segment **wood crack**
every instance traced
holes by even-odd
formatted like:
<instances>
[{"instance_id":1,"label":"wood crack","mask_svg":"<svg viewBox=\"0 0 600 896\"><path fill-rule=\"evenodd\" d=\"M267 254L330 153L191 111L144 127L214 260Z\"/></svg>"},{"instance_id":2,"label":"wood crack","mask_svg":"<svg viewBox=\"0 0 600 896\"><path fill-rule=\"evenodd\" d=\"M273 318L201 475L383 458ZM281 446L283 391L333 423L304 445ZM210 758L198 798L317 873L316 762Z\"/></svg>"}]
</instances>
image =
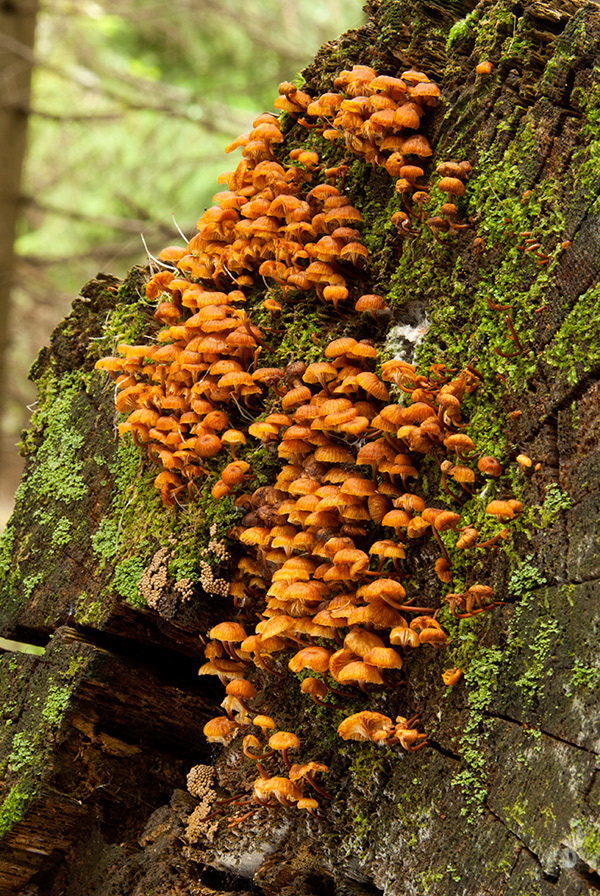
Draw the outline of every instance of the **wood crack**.
<instances>
[{"instance_id":1,"label":"wood crack","mask_svg":"<svg viewBox=\"0 0 600 896\"><path fill-rule=\"evenodd\" d=\"M600 756L600 753L561 737L540 727L535 730L539 730L541 734L557 742L594 756ZM503 721L507 723L516 725L524 729L529 730L531 726L521 720L515 719L505 714L492 712L487 710L482 713L486 717Z\"/></svg>"}]
</instances>

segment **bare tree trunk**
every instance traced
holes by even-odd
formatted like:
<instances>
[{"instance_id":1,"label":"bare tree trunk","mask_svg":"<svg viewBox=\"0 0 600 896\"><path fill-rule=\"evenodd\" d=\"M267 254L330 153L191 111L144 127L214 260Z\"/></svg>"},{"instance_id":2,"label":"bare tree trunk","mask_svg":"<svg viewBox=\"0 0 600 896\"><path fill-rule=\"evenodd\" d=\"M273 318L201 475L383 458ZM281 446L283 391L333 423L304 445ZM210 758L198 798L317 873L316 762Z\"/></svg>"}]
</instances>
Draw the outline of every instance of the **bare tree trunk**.
<instances>
[{"instance_id":1,"label":"bare tree trunk","mask_svg":"<svg viewBox=\"0 0 600 896\"><path fill-rule=\"evenodd\" d=\"M26 147L26 141L35 26L38 9L38 0L5 0L0 5L0 132L1 136L0 143L0 382L5 384L6 354L8 343L8 327L11 289L13 284L15 265L14 245L19 206L21 176ZM0 391L0 422L4 417L5 391L4 387ZM0 441L0 454L4 455L4 442L3 437Z\"/></svg>"}]
</instances>

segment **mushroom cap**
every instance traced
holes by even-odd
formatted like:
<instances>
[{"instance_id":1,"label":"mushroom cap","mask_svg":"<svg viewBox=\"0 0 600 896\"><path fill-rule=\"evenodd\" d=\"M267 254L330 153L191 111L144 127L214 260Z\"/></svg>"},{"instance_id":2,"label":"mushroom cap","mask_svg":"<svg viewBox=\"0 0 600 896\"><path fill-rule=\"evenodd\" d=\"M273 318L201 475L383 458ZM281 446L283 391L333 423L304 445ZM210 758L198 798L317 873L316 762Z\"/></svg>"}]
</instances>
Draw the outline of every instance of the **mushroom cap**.
<instances>
[{"instance_id":1,"label":"mushroom cap","mask_svg":"<svg viewBox=\"0 0 600 896\"><path fill-rule=\"evenodd\" d=\"M486 506L486 513L492 515L498 516L502 519L506 518L511 520L514 516L514 510L509 501L501 500L493 500Z\"/></svg>"},{"instance_id":2,"label":"mushroom cap","mask_svg":"<svg viewBox=\"0 0 600 896\"><path fill-rule=\"evenodd\" d=\"M354 683L383 684L383 680L375 667L362 662L352 662L345 666L340 672L338 677L339 683Z\"/></svg>"},{"instance_id":3,"label":"mushroom cap","mask_svg":"<svg viewBox=\"0 0 600 896\"><path fill-rule=\"evenodd\" d=\"M247 636L245 630L239 623L229 622L221 622L209 631L209 637L212 639L225 642L242 642Z\"/></svg>"},{"instance_id":4,"label":"mushroom cap","mask_svg":"<svg viewBox=\"0 0 600 896\"><path fill-rule=\"evenodd\" d=\"M406 592L401 583L393 579L387 578L379 578L374 581L358 589L357 596L368 602L377 599L383 599L387 597L398 600L402 599L406 596Z\"/></svg>"},{"instance_id":5,"label":"mushroom cap","mask_svg":"<svg viewBox=\"0 0 600 896\"><path fill-rule=\"evenodd\" d=\"M482 474L497 477L502 474L502 468L497 459L491 456L484 456L479 459L477 466L479 470Z\"/></svg>"},{"instance_id":6,"label":"mushroom cap","mask_svg":"<svg viewBox=\"0 0 600 896\"><path fill-rule=\"evenodd\" d=\"M238 729L238 725L226 716L221 716L213 719L206 723L203 729L203 733L209 742L219 742L225 744L230 736Z\"/></svg>"},{"instance_id":7,"label":"mushroom cap","mask_svg":"<svg viewBox=\"0 0 600 896\"><path fill-rule=\"evenodd\" d=\"M273 794L283 805L288 805L292 802L296 802L302 798L302 793L298 786L288 778L276 776L266 781L262 788L263 793L268 794Z\"/></svg>"},{"instance_id":8,"label":"mushroom cap","mask_svg":"<svg viewBox=\"0 0 600 896\"><path fill-rule=\"evenodd\" d=\"M269 746L275 750L284 750L295 749L300 746L300 740L296 735L290 732L280 731L270 736L269 741Z\"/></svg>"},{"instance_id":9,"label":"mushroom cap","mask_svg":"<svg viewBox=\"0 0 600 896\"><path fill-rule=\"evenodd\" d=\"M380 713L369 711L364 711L352 715L343 720L338 727L338 733L342 739L346 740L350 739L357 740L372 740L372 736L374 732L391 730L393 726L390 718Z\"/></svg>"},{"instance_id":10,"label":"mushroom cap","mask_svg":"<svg viewBox=\"0 0 600 896\"><path fill-rule=\"evenodd\" d=\"M329 660L333 652L318 646L312 646L301 649L289 662L288 666L292 672L297 673L306 668L308 668L315 672L322 673L327 671L329 666Z\"/></svg>"},{"instance_id":11,"label":"mushroom cap","mask_svg":"<svg viewBox=\"0 0 600 896\"><path fill-rule=\"evenodd\" d=\"M227 684L226 689L226 695L233 696L242 699L252 699L255 695L255 689L253 684L245 679L234 679Z\"/></svg>"},{"instance_id":12,"label":"mushroom cap","mask_svg":"<svg viewBox=\"0 0 600 896\"><path fill-rule=\"evenodd\" d=\"M300 780L305 777L312 777L313 774L318 773L326 773L329 771L329 767L323 763L315 761L310 761L303 764L293 764L289 771L289 776L290 780L295 781Z\"/></svg>"},{"instance_id":13,"label":"mushroom cap","mask_svg":"<svg viewBox=\"0 0 600 896\"><path fill-rule=\"evenodd\" d=\"M308 797L303 797L297 800L297 808L306 810L311 812L319 807L318 801L316 799Z\"/></svg>"},{"instance_id":14,"label":"mushroom cap","mask_svg":"<svg viewBox=\"0 0 600 896\"><path fill-rule=\"evenodd\" d=\"M401 668L403 664L402 658L393 648L377 647L365 654L364 658L365 662L376 666L379 668Z\"/></svg>"},{"instance_id":15,"label":"mushroom cap","mask_svg":"<svg viewBox=\"0 0 600 896\"><path fill-rule=\"evenodd\" d=\"M445 685L450 686L454 685L459 681L463 674L460 668L455 667L445 670L442 674L442 678Z\"/></svg>"},{"instance_id":16,"label":"mushroom cap","mask_svg":"<svg viewBox=\"0 0 600 896\"><path fill-rule=\"evenodd\" d=\"M254 725L261 728L264 732L267 729L274 728L275 726L274 720L269 716L263 714L259 714L254 717L253 722Z\"/></svg>"},{"instance_id":17,"label":"mushroom cap","mask_svg":"<svg viewBox=\"0 0 600 896\"><path fill-rule=\"evenodd\" d=\"M308 694L314 698L324 699L327 694L327 686L320 679L310 677L312 678L305 678L301 685L301 692L307 694Z\"/></svg>"},{"instance_id":18,"label":"mushroom cap","mask_svg":"<svg viewBox=\"0 0 600 896\"><path fill-rule=\"evenodd\" d=\"M385 646L383 641L379 637L373 633L359 628L349 630L344 641L344 647L360 657L362 657L372 649Z\"/></svg>"}]
</instances>

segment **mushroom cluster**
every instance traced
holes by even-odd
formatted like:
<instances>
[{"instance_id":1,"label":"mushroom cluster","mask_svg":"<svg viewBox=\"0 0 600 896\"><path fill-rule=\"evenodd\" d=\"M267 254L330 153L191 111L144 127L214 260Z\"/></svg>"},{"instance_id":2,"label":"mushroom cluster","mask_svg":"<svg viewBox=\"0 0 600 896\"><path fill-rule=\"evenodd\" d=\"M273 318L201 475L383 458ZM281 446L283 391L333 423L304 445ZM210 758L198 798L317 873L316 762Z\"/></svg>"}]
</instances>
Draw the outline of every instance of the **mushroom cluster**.
<instances>
[{"instance_id":1,"label":"mushroom cluster","mask_svg":"<svg viewBox=\"0 0 600 896\"><path fill-rule=\"evenodd\" d=\"M261 350L270 350L260 329L252 324L243 307L247 291L261 278L277 284L285 302L312 291L336 309L350 297L353 281L369 260L360 235L361 214L334 184L347 170L344 165L324 170L325 181L314 183L322 169L315 150L291 149L288 163L274 156L283 139L278 118L265 112L253 121L253 129L237 138L226 150L242 149L242 159L235 169L218 178L229 189L215 194L214 203L198 220L198 232L184 248L168 247L158 255L166 269L154 275L145 289L149 301L158 301L155 317L163 325L154 344L117 346L118 356L100 359L96 368L109 371L116 381L116 407L129 416L119 427L120 436L130 432L137 444L147 444L150 457L164 468L154 481L167 507L198 490L194 481L207 473L205 462L229 445L235 463L235 445L245 441L244 433L230 424L228 408L240 402L248 406L264 397L265 389L276 385L283 371L257 366ZM430 145L417 128L441 92L422 72L407 71L399 79L380 75L366 66L357 66L340 74L333 85L344 91L313 98L291 85L282 84L276 105L328 140L343 139L348 151L413 183L423 170L405 163L404 156L430 157ZM363 295L355 302L355 310L386 324L392 315L382 296ZM243 473L236 466L225 474L223 493L232 475L237 485ZM270 297L263 304L275 315L282 307Z\"/></svg>"},{"instance_id":2,"label":"mushroom cluster","mask_svg":"<svg viewBox=\"0 0 600 896\"><path fill-rule=\"evenodd\" d=\"M305 787L328 799L332 798L315 779L315 775L329 772L328 766L317 761L292 764L288 753L300 748L300 740L294 733L282 730L267 734L275 729L275 723L271 717L259 713L251 720L255 728L260 728L264 737L268 739L268 748L263 747L255 734L246 734L243 739L242 750L243 755L254 762L259 775L252 783L252 792L250 796L242 794L229 800L219 801L215 809L201 819L205 823L226 814L227 809L232 808L236 811L242 806L245 810L243 814L231 816L227 826L232 827L252 816L259 808L295 808L307 811L317 818L318 801L313 797L305 795ZM233 718L229 707L229 717L219 717L208 722L204 729L208 742L225 742L243 725L251 724L244 708L244 722ZM244 680L245 692L247 696L253 686Z\"/></svg>"},{"instance_id":3,"label":"mushroom cluster","mask_svg":"<svg viewBox=\"0 0 600 896\"><path fill-rule=\"evenodd\" d=\"M250 435L262 440L283 462L275 483L249 492L238 489L236 503L248 511L232 534L243 548L229 590L237 609L260 616L252 635L238 623L223 623L210 631L202 673L217 675L228 687L223 705L228 715L214 720L206 734L227 740L253 721L243 696L252 696L255 690L245 678L257 668L278 676L276 654L293 651L286 664L291 672L302 677L301 691L321 705L328 705L329 694L346 696L400 685L405 658L419 646L442 647L448 642L433 605L418 606L401 583L408 578L410 553L430 537L439 552L434 571L442 583L453 578L449 547L461 551L489 547L509 534L504 524L523 508L513 499L488 503L486 510L492 515L500 513L501 529L484 543L473 525L461 525L462 503L502 471L494 457L478 457L476 446L464 430L462 399L480 386L479 374L468 368L453 376L439 363L425 377L404 361L384 361L380 379L374 371L378 353L370 342L344 337L328 344L324 360L307 366L296 361L281 379L288 386L281 399L282 411L250 426ZM397 744L410 751L425 745L425 734L401 716L395 722L379 714L359 713L349 717L337 730L343 739L368 739L384 747ZM465 618L496 606L493 589L475 582L462 594L449 594L443 599L457 618ZM420 496L419 469L426 454L439 465L440 479L457 509L430 505ZM390 401L388 383L407 395L405 403Z\"/></svg>"},{"instance_id":4,"label":"mushroom cluster","mask_svg":"<svg viewBox=\"0 0 600 896\"><path fill-rule=\"evenodd\" d=\"M487 541L461 519L462 508L487 481L503 472L495 458L481 457L465 429L463 399L481 386L481 376L472 366L458 372L436 363L424 375L402 360L381 361L373 341L345 336L328 343L322 359L306 365L300 358L284 367L259 366L262 354L272 350L244 307L262 277L289 304L315 295L342 315L352 300L357 315L368 315L379 325L388 323L392 312L381 295L361 294L369 258L360 233L362 216L343 193L346 163L325 170L315 149L295 148L284 158L280 123L274 115L262 114L226 151L242 150L242 161L218 180L226 186L199 220L197 233L184 248L168 247L158 255L163 268L151 278L145 291L162 328L147 345L118 345L117 356L100 359L96 366L114 378L117 410L127 416L118 431L146 447L150 459L162 467L154 482L167 508L200 495L199 485L221 452L230 454L211 493L214 501L230 494L244 516L230 535L238 543L237 562L228 591L239 614L260 619L250 635L239 622L224 622L211 629L200 674L218 675L226 689L222 714L204 727L209 742L226 743L253 724L266 733L275 723L251 709L255 693L249 674L284 675L276 655L289 650L288 669L303 678L301 691L317 703L329 706L331 693L345 697L401 684L406 657L418 647L443 647L447 641L432 600L405 594L412 553L429 540L436 552L435 575L444 584L453 580L450 548L462 551L488 547L507 535L506 525L521 509L518 501L492 502L486 509L503 527ZM439 97L439 88L419 71L404 72L400 78L381 76L366 66L357 66L336 78L334 91L317 98L285 83L275 104L313 134L390 173L407 208L394 223L402 231L411 215L434 233L460 228L451 198L464 192L469 163L441 163L439 188L449 197L438 223L426 218L427 192L416 183L425 171L415 163L433 154L420 126ZM255 735L245 734L243 752L260 771L249 802L233 802L249 809L236 823L263 806L283 805L315 810L312 798L304 798L301 781L319 793L312 770L289 765L287 746L280 749L287 775L267 773L284 732L272 733L265 753ZM414 750L426 744L416 720L367 712L352 715L339 726L339 736ZM250 491L252 471L238 449L255 438L279 461L279 473L272 484ZM444 598L455 616L463 618L495 605L492 589L474 582L465 592ZM438 469L443 500L432 503L419 476L424 457ZM275 317L283 307L270 296L263 308Z\"/></svg>"},{"instance_id":5,"label":"mushroom cluster","mask_svg":"<svg viewBox=\"0 0 600 896\"><path fill-rule=\"evenodd\" d=\"M333 86L341 92L328 92L315 100L286 81L279 86L280 95L274 106L285 111L306 127L315 130L332 143L343 141L347 149L371 164L385 167L392 176L404 176L397 172L405 163L404 156L429 157L433 153L425 136L419 132L421 121L436 104L441 94L440 89L422 72L413 69L403 72L400 77L380 76L369 66L357 65L351 70L344 70L334 81Z\"/></svg>"}]
</instances>

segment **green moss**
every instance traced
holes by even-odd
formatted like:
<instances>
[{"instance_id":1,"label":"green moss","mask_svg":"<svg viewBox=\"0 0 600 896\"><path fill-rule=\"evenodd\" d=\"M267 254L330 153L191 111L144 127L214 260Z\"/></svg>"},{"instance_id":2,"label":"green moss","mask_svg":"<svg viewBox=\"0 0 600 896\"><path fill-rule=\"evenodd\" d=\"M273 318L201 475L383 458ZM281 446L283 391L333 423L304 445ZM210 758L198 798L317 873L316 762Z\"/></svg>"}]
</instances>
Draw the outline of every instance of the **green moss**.
<instances>
[{"instance_id":1,"label":"green moss","mask_svg":"<svg viewBox=\"0 0 600 896\"><path fill-rule=\"evenodd\" d=\"M486 774L487 770L487 761L483 749L486 725L483 714L489 706L493 695L502 658L501 648L480 648L472 659L469 668L465 674L465 681L468 691L469 716L458 748L465 767L454 776L452 784L461 788L465 804L461 811L461 815L468 818L471 823L482 811L487 792Z\"/></svg>"},{"instance_id":2,"label":"green moss","mask_svg":"<svg viewBox=\"0 0 600 896\"><path fill-rule=\"evenodd\" d=\"M11 772L17 774L27 769L30 769L37 764L39 750L30 734L24 731L15 733L12 744L12 749L8 759L8 766Z\"/></svg>"},{"instance_id":3,"label":"green moss","mask_svg":"<svg viewBox=\"0 0 600 896\"><path fill-rule=\"evenodd\" d=\"M596 823L592 822L588 819L572 819L570 824L572 839L575 850L581 857L585 861L594 868L597 868L600 861L600 829Z\"/></svg>"},{"instance_id":4,"label":"green moss","mask_svg":"<svg viewBox=\"0 0 600 896\"><path fill-rule=\"evenodd\" d=\"M71 695L70 690L50 684L48 688L48 692L44 706L42 710L42 717L47 723L53 727L58 726L70 701Z\"/></svg>"},{"instance_id":5,"label":"green moss","mask_svg":"<svg viewBox=\"0 0 600 896\"><path fill-rule=\"evenodd\" d=\"M78 418L72 406L81 388L80 373L64 375L60 382L49 378L38 384L40 395L40 407L33 415L31 428L25 439L24 448L28 452L34 448L33 443L43 429L43 440L36 451L36 464L26 481L27 491L34 494L38 503L61 501L68 503L80 501L88 492L82 475L83 465L81 450L85 437L73 427L73 420Z\"/></svg>"},{"instance_id":6,"label":"green moss","mask_svg":"<svg viewBox=\"0 0 600 896\"><path fill-rule=\"evenodd\" d=\"M33 798L33 792L24 784L18 783L13 786L4 800L0 804L0 839L6 835L23 817Z\"/></svg>"},{"instance_id":7,"label":"green moss","mask_svg":"<svg viewBox=\"0 0 600 896\"><path fill-rule=\"evenodd\" d=\"M13 526L9 523L0 536L0 577L4 578L11 570L13 566L14 560L13 554L16 534Z\"/></svg>"},{"instance_id":8,"label":"green moss","mask_svg":"<svg viewBox=\"0 0 600 896\"><path fill-rule=\"evenodd\" d=\"M103 612L103 604L99 601L90 601L87 594L83 593L76 599L75 617L78 623L84 625L93 625L98 626L102 618Z\"/></svg>"},{"instance_id":9,"label":"green moss","mask_svg":"<svg viewBox=\"0 0 600 896\"><path fill-rule=\"evenodd\" d=\"M119 535L118 524L116 520L110 517L105 517L101 522L96 532L91 539L93 549L96 554L105 559L110 559L118 552L119 544Z\"/></svg>"},{"instance_id":10,"label":"green moss","mask_svg":"<svg viewBox=\"0 0 600 896\"><path fill-rule=\"evenodd\" d=\"M71 532L72 528L72 522L63 516L56 524L53 529L51 542L53 546L56 547L68 544L71 540L72 536Z\"/></svg>"},{"instance_id":11,"label":"green moss","mask_svg":"<svg viewBox=\"0 0 600 896\"><path fill-rule=\"evenodd\" d=\"M28 600L35 589L43 580L43 573L36 573L25 578L22 583L22 592L24 600Z\"/></svg>"},{"instance_id":12,"label":"green moss","mask_svg":"<svg viewBox=\"0 0 600 896\"><path fill-rule=\"evenodd\" d=\"M508 594L514 597L521 597L545 585L547 581L543 575L537 568L532 565L533 554L529 554L519 565L512 574L508 584Z\"/></svg>"},{"instance_id":13,"label":"green moss","mask_svg":"<svg viewBox=\"0 0 600 896\"><path fill-rule=\"evenodd\" d=\"M571 675L571 683L573 687L585 688L594 691L600 684L600 668L588 665L577 659L575 659Z\"/></svg>"},{"instance_id":14,"label":"green moss","mask_svg":"<svg viewBox=\"0 0 600 896\"><path fill-rule=\"evenodd\" d=\"M145 603L139 592L138 586L145 568L144 562L138 557L133 557L123 561L115 567L114 580L114 587L116 592L129 603L137 607L146 607Z\"/></svg>"},{"instance_id":15,"label":"green moss","mask_svg":"<svg viewBox=\"0 0 600 896\"><path fill-rule=\"evenodd\" d=\"M582 373L586 373L600 363L600 284L596 284L579 297L575 306L564 320L560 328L543 354L544 360L556 369L566 373L568 382L573 386L580 378Z\"/></svg>"},{"instance_id":16,"label":"green moss","mask_svg":"<svg viewBox=\"0 0 600 896\"><path fill-rule=\"evenodd\" d=\"M449 32L446 44L446 53L450 52L454 44L470 35L474 30L482 13L482 9L477 9L468 14L465 18L458 21L453 25Z\"/></svg>"},{"instance_id":17,"label":"green moss","mask_svg":"<svg viewBox=\"0 0 600 896\"><path fill-rule=\"evenodd\" d=\"M572 503L570 496L566 493L562 492L558 485L553 483L547 486L544 503L541 508L540 521L540 527L545 528L556 520L561 511L571 509Z\"/></svg>"},{"instance_id":18,"label":"green moss","mask_svg":"<svg viewBox=\"0 0 600 896\"><path fill-rule=\"evenodd\" d=\"M524 660L526 668L522 675L516 680L516 686L520 689L525 706L531 706L539 696L546 679L552 677L553 671L552 666L548 664L549 658L561 640L561 625L557 619L540 619L537 625L533 640L528 644Z\"/></svg>"}]
</instances>

